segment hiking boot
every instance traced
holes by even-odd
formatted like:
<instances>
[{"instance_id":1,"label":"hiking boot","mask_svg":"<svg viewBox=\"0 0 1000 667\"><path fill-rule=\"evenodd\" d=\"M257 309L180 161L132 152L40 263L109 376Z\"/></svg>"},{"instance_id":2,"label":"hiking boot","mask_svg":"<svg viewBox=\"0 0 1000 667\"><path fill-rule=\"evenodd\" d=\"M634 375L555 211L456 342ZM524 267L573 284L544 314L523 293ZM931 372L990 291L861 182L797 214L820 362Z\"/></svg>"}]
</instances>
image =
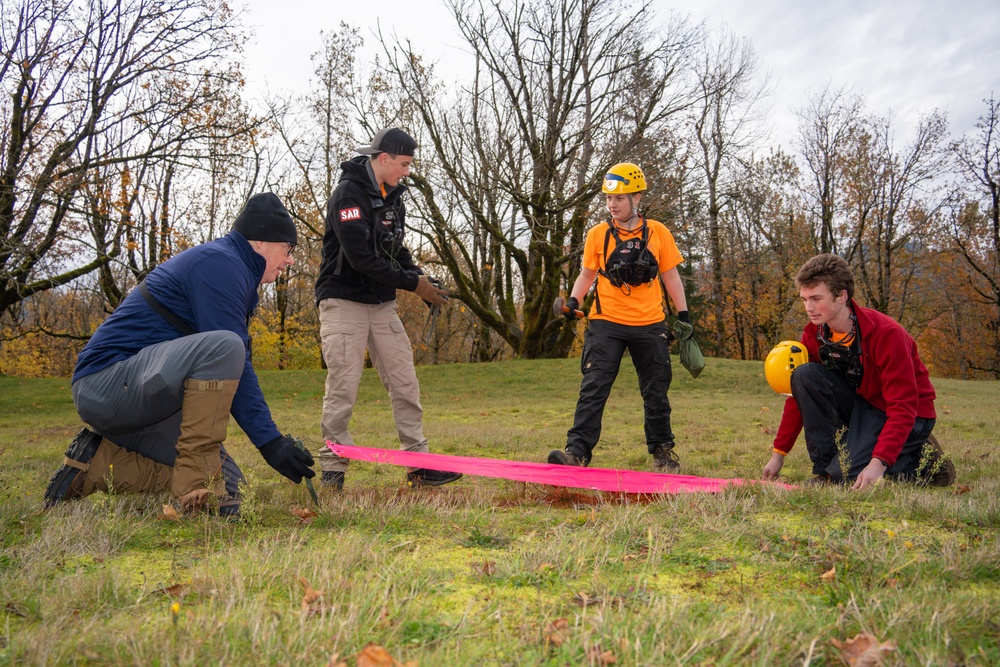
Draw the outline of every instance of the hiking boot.
<instances>
[{"instance_id":1,"label":"hiking boot","mask_svg":"<svg viewBox=\"0 0 1000 667\"><path fill-rule=\"evenodd\" d=\"M953 462L947 458L935 436L929 435L924 447L924 454L927 458L927 462L921 474L927 486L936 487L945 487L950 486L956 481L956 472Z\"/></svg>"},{"instance_id":2,"label":"hiking boot","mask_svg":"<svg viewBox=\"0 0 1000 667\"><path fill-rule=\"evenodd\" d=\"M223 519L232 522L237 522L240 518L240 499L236 498L229 497L225 498L220 498L218 508L218 516Z\"/></svg>"},{"instance_id":3,"label":"hiking boot","mask_svg":"<svg viewBox=\"0 0 1000 667\"><path fill-rule=\"evenodd\" d=\"M330 487L337 491L342 491L345 479L345 471L322 471L321 480L321 485L325 487Z\"/></svg>"},{"instance_id":4,"label":"hiking boot","mask_svg":"<svg viewBox=\"0 0 1000 667\"><path fill-rule=\"evenodd\" d=\"M64 463L56 472L50 480L44 494L45 506L49 507L56 503L81 497L84 483L89 464L95 455L103 438L89 429L85 428L78 433L65 453Z\"/></svg>"},{"instance_id":5,"label":"hiking boot","mask_svg":"<svg viewBox=\"0 0 1000 667\"><path fill-rule=\"evenodd\" d=\"M652 454L654 462L654 470L659 473L673 473L679 470L680 466L679 459L672 447L658 446Z\"/></svg>"},{"instance_id":6,"label":"hiking boot","mask_svg":"<svg viewBox=\"0 0 1000 667\"><path fill-rule=\"evenodd\" d=\"M547 457L547 462L550 464L574 466L585 466L585 462L578 457L578 456L567 450L552 450Z\"/></svg>"},{"instance_id":7,"label":"hiking boot","mask_svg":"<svg viewBox=\"0 0 1000 667\"><path fill-rule=\"evenodd\" d=\"M406 474L406 482L412 486L438 486L450 483L456 481L462 477L461 473L431 470L431 469L420 468L411 471Z\"/></svg>"}]
</instances>

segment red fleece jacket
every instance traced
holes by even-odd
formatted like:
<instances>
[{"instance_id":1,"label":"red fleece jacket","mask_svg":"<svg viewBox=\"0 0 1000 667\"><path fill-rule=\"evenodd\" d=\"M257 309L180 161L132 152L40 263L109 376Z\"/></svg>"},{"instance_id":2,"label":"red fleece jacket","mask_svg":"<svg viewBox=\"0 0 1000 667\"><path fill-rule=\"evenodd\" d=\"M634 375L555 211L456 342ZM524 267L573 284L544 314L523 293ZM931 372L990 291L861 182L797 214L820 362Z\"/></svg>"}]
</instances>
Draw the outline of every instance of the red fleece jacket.
<instances>
[{"instance_id":1,"label":"red fleece jacket","mask_svg":"<svg viewBox=\"0 0 1000 667\"><path fill-rule=\"evenodd\" d=\"M863 380L856 394L887 414L887 420L878 438L873 455L890 466L895 462L917 418L937 418L934 406L935 393L926 368L919 358L916 343L897 321L877 311L860 307L851 299L851 307L856 317L861 340ZM802 418L796 401L790 397L786 402L774 444L775 452L786 453L791 450L803 426ZM810 362L819 362L819 349L816 337L817 326L811 323L804 328L801 341L808 351Z\"/></svg>"}]
</instances>

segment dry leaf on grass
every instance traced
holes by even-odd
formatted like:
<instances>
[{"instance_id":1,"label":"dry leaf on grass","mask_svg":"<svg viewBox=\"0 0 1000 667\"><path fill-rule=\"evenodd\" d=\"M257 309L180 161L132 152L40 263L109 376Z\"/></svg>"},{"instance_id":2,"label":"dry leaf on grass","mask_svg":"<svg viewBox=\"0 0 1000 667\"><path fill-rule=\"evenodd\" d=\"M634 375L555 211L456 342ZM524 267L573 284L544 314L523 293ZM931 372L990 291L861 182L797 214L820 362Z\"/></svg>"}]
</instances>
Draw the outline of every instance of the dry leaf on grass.
<instances>
[{"instance_id":1,"label":"dry leaf on grass","mask_svg":"<svg viewBox=\"0 0 1000 667\"><path fill-rule=\"evenodd\" d=\"M357 656L356 661L356 667L417 667L416 661L409 661L406 663L401 663L393 658L386 649L378 645L371 643L364 648Z\"/></svg>"},{"instance_id":2,"label":"dry leaf on grass","mask_svg":"<svg viewBox=\"0 0 1000 667\"><path fill-rule=\"evenodd\" d=\"M590 664L599 665L611 665L617 663L617 659L611 650L602 650L600 645L593 645L588 649L587 653Z\"/></svg>"},{"instance_id":3,"label":"dry leaf on grass","mask_svg":"<svg viewBox=\"0 0 1000 667\"><path fill-rule=\"evenodd\" d=\"M628 562L636 559L640 559L645 558L648 556L650 549L648 545L644 545L639 548L638 553L628 553L623 556L623 562Z\"/></svg>"},{"instance_id":4,"label":"dry leaf on grass","mask_svg":"<svg viewBox=\"0 0 1000 667\"><path fill-rule=\"evenodd\" d=\"M548 624L545 631L544 638L544 642L553 646L558 647L565 643L569 637L569 626L568 622L565 618L561 617Z\"/></svg>"},{"instance_id":5,"label":"dry leaf on grass","mask_svg":"<svg viewBox=\"0 0 1000 667\"><path fill-rule=\"evenodd\" d=\"M299 582L304 591L302 602L302 610L305 615L313 615L321 612L323 608L323 592L312 588L304 577L300 577Z\"/></svg>"},{"instance_id":6,"label":"dry leaf on grass","mask_svg":"<svg viewBox=\"0 0 1000 667\"><path fill-rule=\"evenodd\" d=\"M821 575L820 578L824 580L831 580L835 579L836 575L836 566L832 566L831 569Z\"/></svg>"},{"instance_id":7,"label":"dry leaf on grass","mask_svg":"<svg viewBox=\"0 0 1000 667\"><path fill-rule=\"evenodd\" d=\"M162 513L157 517L162 520L169 520L178 521L181 519L181 515L176 508L169 504L164 504L162 507Z\"/></svg>"},{"instance_id":8,"label":"dry leaf on grass","mask_svg":"<svg viewBox=\"0 0 1000 667\"><path fill-rule=\"evenodd\" d=\"M960 495L971 492L972 489L971 486L958 484L954 490L954 495Z\"/></svg>"},{"instance_id":9,"label":"dry leaf on grass","mask_svg":"<svg viewBox=\"0 0 1000 667\"><path fill-rule=\"evenodd\" d=\"M175 584L168 587L158 589L153 593L159 593L174 598L181 597L186 594L185 588L185 584Z\"/></svg>"},{"instance_id":10,"label":"dry leaf on grass","mask_svg":"<svg viewBox=\"0 0 1000 667\"><path fill-rule=\"evenodd\" d=\"M840 659L850 667L876 667L883 664L883 659L887 653L897 650L895 643L890 641L880 643L877 638L867 632L863 632L843 642L836 639L829 640L831 644L840 651Z\"/></svg>"},{"instance_id":11,"label":"dry leaf on grass","mask_svg":"<svg viewBox=\"0 0 1000 667\"><path fill-rule=\"evenodd\" d=\"M303 523L307 523L318 516L316 512L308 508L292 508L291 513L299 519Z\"/></svg>"},{"instance_id":12,"label":"dry leaf on grass","mask_svg":"<svg viewBox=\"0 0 1000 667\"><path fill-rule=\"evenodd\" d=\"M491 576L495 573L496 569L496 565L495 561L485 560L482 565L481 569L481 573L485 576Z\"/></svg>"}]
</instances>

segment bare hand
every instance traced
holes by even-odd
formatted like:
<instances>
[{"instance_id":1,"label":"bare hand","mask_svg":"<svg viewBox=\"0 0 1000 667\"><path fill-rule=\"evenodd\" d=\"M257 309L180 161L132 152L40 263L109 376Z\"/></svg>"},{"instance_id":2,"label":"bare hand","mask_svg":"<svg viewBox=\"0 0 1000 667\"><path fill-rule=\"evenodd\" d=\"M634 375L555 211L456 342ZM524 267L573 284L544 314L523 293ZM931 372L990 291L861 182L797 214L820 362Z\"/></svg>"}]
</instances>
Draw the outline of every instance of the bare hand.
<instances>
[{"instance_id":1,"label":"bare hand","mask_svg":"<svg viewBox=\"0 0 1000 667\"><path fill-rule=\"evenodd\" d=\"M886 470L886 466L881 460L873 458L869 464L862 471L858 476L852 488L854 490L863 490L875 485L883 476Z\"/></svg>"},{"instance_id":2,"label":"bare hand","mask_svg":"<svg viewBox=\"0 0 1000 667\"><path fill-rule=\"evenodd\" d=\"M769 462L765 465L762 476L764 480L776 480L783 466L785 456L774 452Z\"/></svg>"},{"instance_id":3,"label":"bare hand","mask_svg":"<svg viewBox=\"0 0 1000 667\"><path fill-rule=\"evenodd\" d=\"M448 293L432 284L426 275L419 275L418 284L414 290L414 293L426 302L433 306L442 306L448 301Z\"/></svg>"}]
</instances>

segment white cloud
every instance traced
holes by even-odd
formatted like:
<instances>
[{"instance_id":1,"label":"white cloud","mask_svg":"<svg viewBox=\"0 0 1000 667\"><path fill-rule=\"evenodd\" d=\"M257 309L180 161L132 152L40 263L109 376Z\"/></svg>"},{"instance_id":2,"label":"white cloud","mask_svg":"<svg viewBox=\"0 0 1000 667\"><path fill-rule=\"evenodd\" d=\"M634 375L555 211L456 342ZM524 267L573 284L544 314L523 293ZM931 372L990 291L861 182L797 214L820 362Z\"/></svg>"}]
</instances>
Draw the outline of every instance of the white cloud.
<instances>
[{"instance_id":1,"label":"white cloud","mask_svg":"<svg viewBox=\"0 0 1000 667\"><path fill-rule=\"evenodd\" d=\"M832 0L823 4L796 0L677 0L654 0L664 22L671 10L716 29L724 22L734 33L748 37L757 52L763 69L771 72L775 89L771 102L775 125L774 142L789 146L796 127L795 110L804 106L809 95L830 85L834 88L848 87L865 96L869 111L884 116L892 110L901 139L915 126L920 115L936 108L948 112L954 133L970 131L984 108L981 99L1000 93L1000 41L995 34L1000 22L1000 3L995 0L955 0L947 3L934 0ZM465 49L444 3L385 0L373 4L302 0L249 0L247 23L257 27L258 36L247 52L249 82L256 89L305 90L311 75L310 54L318 48L320 30L337 30L342 20L360 28L374 55L372 32L378 23L383 31L411 39L414 46L445 68L453 68L464 59Z\"/></svg>"}]
</instances>

